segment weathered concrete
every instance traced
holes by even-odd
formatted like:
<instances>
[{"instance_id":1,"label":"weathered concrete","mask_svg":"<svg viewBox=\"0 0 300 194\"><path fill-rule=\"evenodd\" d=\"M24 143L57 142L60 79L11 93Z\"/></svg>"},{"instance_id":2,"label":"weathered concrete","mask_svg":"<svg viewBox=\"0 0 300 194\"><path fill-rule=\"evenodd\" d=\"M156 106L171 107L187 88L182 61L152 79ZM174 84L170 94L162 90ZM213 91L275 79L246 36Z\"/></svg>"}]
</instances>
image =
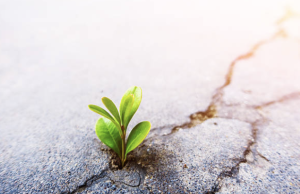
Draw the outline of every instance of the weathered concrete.
<instances>
[{"instance_id":1,"label":"weathered concrete","mask_svg":"<svg viewBox=\"0 0 300 194\"><path fill-rule=\"evenodd\" d=\"M267 124L259 129L257 137L256 145L253 145L251 155L250 153L247 163L240 164L239 174L233 178L225 180L221 192L224 193L242 193L249 192L258 193L263 191L267 191L270 193L299 193L300 183L299 175L300 169L299 161L300 157L299 148L300 144L299 143L300 134L299 125L299 109L295 108L300 106L300 99L276 103L264 108L263 113L266 119Z\"/></svg>"},{"instance_id":2,"label":"weathered concrete","mask_svg":"<svg viewBox=\"0 0 300 194\"><path fill-rule=\"evenodd\" d=\"M130 1L50 1L33 0L28 2L20 1L0 1L0 8L0 172L0 193L161 193L200 193L231 192L242 193L286 192L297 193L299 189L299 117L299 76L300 72L299 11L296 4L285 1L262 2L219 1L207 3L196 1L156 1L152 2ZM116 155L98 140L94 132L94 124L98 116L87 109L88 103L100 104L101 97L108 96L118 103L124 91L132 85L142 86L143 100L140 108L132 121L131 126L142 120L150 120L153 128L145 142L136 150L130 154L125 169L118 169Z\"/></svg>"},{"instance_id":3,"label":"weathered concrete","mask_svg":"<svg viewBox=\"0 0 300 194\"><path fill-rule=\"evenodd\" d=\"M157 193L188 193L192 192L195 193L204 192L215 187L215 182L221 172L229 171L243 159L243 153L249 139L251 139L251 125L246 123L235 120L221 119L211 119L206 121L200 126L194 128L182 130L176 133L147 140L143 146L129 154L127 166L122 170L116 170L107 172L106 176L98 183L96 182L85 190L88 192L100 189L109 193L114 192L118 192ZM131 169L133 167L136 171ZM113 187L114 184L118 186Z\"/></svg>"}]
</instances>

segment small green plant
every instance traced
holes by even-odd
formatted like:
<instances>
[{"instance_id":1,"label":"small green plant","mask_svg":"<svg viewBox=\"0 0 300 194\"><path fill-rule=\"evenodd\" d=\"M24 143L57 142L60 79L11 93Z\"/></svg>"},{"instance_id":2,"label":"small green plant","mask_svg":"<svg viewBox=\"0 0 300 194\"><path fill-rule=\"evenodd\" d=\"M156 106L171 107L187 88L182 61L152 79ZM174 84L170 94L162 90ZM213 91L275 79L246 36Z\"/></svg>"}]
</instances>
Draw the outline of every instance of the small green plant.
<instances>
[{"instance_id":1,"label":"small green plant","mask_svg":"<svg viewBox=\"0 0 300 194\"><path fill-rule=\"evenodd\" d=\"M132 130L128 137L127 142L125 142L126 133L128 125L133 116L137 110L141 102L142 98L142 91L140 87L134 86L129 88L123 96L120 105L119 112L113 101L106 97L101 98L103 103L110 113L98 106L94 105L88 105L89 109L99 114L103 117L97 120L95 128L98 137L102 142L115 151L118 155L121 161L122 167L123 167L126 160L127 154L133 150L145 139L149 132L151 128L151 123L148 121L144 121L137 124Z\"/></svg>"}]
</instances>

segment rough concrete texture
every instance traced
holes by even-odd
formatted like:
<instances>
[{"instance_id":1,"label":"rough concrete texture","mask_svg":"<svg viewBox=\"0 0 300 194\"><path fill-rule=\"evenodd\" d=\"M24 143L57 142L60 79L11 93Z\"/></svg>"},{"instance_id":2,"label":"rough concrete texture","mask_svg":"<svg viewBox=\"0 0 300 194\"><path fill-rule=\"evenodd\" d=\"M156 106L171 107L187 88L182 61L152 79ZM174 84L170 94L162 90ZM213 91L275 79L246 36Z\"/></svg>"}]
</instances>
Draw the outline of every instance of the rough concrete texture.
<instances>
[{"instance_id":1,"label":"rough concrete texture","mask_svg":"<svg viewBox=\"0 0 300 194\"><path fill-rule=\"evenodd\" d=\"M252 148L251 153L246 163L240 165L239 174L233 178L225 180L222 188L221 193L243 193L249 191L255 193L266 191L270 193L299 193L300 183L299 173L300 169L300 165L299 140L300 136L299 123L299 109L294 109L300 105L300 101L298 98L297 100L287 101L273 104L263 109L263 113L267 123L259 129L256 144Z\"/></svg>"},{"instance_id":2,"label":"rough concrete texture","mask_svg":"<svg viewBox=\"0 0 300 194\"><path fill-rule=\"evenodd\" d=\"M84 192L101 190L108 193L130 192L135 193L195 193L204 192L216 187L215 183L220 173L227 173L244 159L243 152L247 146L248 139L251 139L251 124L236 120L222 119L217 118L205 121L202 125L192 128L179 131L175 133L155 138L149 138L144 144L129 155L126 167L122 170L115 169L98 175L102 180L89 185Z\"/></svg>"},{"instance_id":3,"label":"rough concrete texture","mask_svg":"<svg viewBox=\"0 0 300 194\"><path fill-rule=\"evenodd\" d=\"M253 1L249 2L233 1L121 1L44 1L38 0L22 1L0 1L0 181L0 193L218 193L299 193L300 187L299 104L300 94L300 39L299 35L300 5L298 1ZM117 156L98 140L94 132L94 124L99 116L88 110L87 105L92 103L100 105L101 97L108 96L118 104L124 91L133 84L143 88L143 100L140 108L131 123L130 127L143 120L151 121L153 128L144 143L128 155L128 161L124 169L119 169Z\"/></svg>"}]
</instances>

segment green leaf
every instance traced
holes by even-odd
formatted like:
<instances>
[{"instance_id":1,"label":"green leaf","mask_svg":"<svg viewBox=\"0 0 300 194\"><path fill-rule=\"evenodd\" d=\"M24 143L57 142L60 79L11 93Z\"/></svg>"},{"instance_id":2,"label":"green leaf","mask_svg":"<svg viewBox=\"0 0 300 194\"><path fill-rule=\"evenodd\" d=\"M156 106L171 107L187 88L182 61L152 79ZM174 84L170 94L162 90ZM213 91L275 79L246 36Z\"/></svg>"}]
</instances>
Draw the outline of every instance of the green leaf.
<instances>
[{"instance_id":1,"label":"green leaf","mask_svg":"<svg viewBox=\"0 0 300 194\"><path fill-rule=\"evenodd\" d=\"M119 133L121 136L122 132L120 126L115 120L107 111L100 107L95 105L88 105L89 109L99 114L108 119L112 121L119 130Z\"/></svg>"},{"instance_id":2,"label":"green leaf","mask_svg":"<svg viewBox=\"0 0 300 194\"><path fill-rule=\"evenodd\" d=\"M128 95L123 104L123 106L121 110L120 108L120 113L122 121L122 125L127 126L128 123L128 119L130 115L131 111L134 101L134 97L131 93L130 95Z\"/></svg>"},{"instance_id":3,"label":"green leaf","mask_svg":"<svg viewBox=\"0 0 300 194\"><path fill-rule=\"evenodd\" d=\"M113 102L109 98L105 97L103 97L102 100L103 103L106 107L111 113L115 118L121 126L121 122L118 109L117 108Z\"/></svg>"},{"instance_id":4,"label":"green leaf","mask_svg":"<svg viewBox=\"0 0 300 194\"><path fill-rule=\"evenodd\" d=\"M122 141L121 136L120 136L117 128L113 122L108 119L104 118L101 118L97 120L95 132L96 130L96 134L101 141L106 145L115 151L121 159Z\"/></svg>"},{"instance_id":5,"label":"green leaf","mask_svg":"<svg viewBox=\"0 0 300 194\"><path fill-rule=\"evenodd\" d=\"M151 123L148 121L143 121L135 126L132 130L127 140L126 155L131 151L133 150L145 139L149 132L151 128ZM126 159L126 156L125 157Z\"/></svg>"},{"instance_id":6,"label":"green leaf","mask_svg":"<svg viewBox=\"0 0 300 194\"><path fill-rule=\"evenodd\" d=\"M96 105L88 105L89 109L109 119L113 121L114 121L114 119L107 111L100 107Z\"/></svg>"},{"instance_id":7,"label":"green leaf","mask_svg":"<svg viewBox=\"0 0 300 194\"><path fill-rule=\"evenodd\" d=\"M142 99L142 90L141 88L136 86L132 86L127 90L123 96L120 105L120 109L121 117L122 119L122 112L121 114L123 107L124 109L124 104L127 97L132 94L134 97L134 102L132 106L130 114L128 115L128 119L126 125L125 124L125 129L127 129L127 127L130 121L137 110L138 109Z\"/></svg>"}]
</instances>

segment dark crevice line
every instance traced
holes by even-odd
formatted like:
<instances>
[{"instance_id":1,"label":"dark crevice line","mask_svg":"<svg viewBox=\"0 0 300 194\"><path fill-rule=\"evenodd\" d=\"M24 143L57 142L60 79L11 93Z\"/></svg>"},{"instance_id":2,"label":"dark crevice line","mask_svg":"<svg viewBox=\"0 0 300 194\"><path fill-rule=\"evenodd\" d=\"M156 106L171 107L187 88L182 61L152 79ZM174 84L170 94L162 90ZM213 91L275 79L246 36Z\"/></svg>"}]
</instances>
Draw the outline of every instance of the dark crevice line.
<instances>
[{"instance_id":1,"label":"dark crevice line","mask_svg":"<svg viewBox=\"0 0 300 194\"><path fill-rule=\"evenodd\" d=\"M257 128L258 123L262 123L266 122L266 118L262 115L262 119L260 119L252 123L251 122L252 130L252 137L253 139L249 141L247 146L243 153L243 156L236 165L232 167L230 171L222 171L219 175L215 182L214 186L208 191L204 194L213 194L217 192L221 189L222 185L222 180L227 177L236 177L239 172L239 166L243 163L247 163L247 156L252 152L251 147L256 144L257 138L258 126ZM287 37L287 35L284 30L279 26L290 18L296 15L289 10L287 10L285 15L276 22L279 28L278 32L274 34L271 38L260 42L254 46L250 52L244 55L242 55L235 60L233 62L230 66L228 74L226 76L226 83L220 89L224 88L231 83L231 79L233 71L235 65L239 60L246 59L252 56L256 50L266 43L271 41L280 36ZM289 94L285 95L278 99L259 105L250 107L248 108L260 109L274 104L279 103L290 100L297 99L300 97L300 92L294 92ZM270 160L256 150L257 155L266 161L270 163Z\"/></svg>"},{"instance_id":2,"label":"dark crevice line","mask_svg":"<svg viewBox=\"0 0 300 194\"><path fill-rule=\"evenodd\" d=\"M283 96L280 98L279 99L267 102L260 105L255 106L252 108L259 109L272 105L276 103L280 103L286 101L300 98L300 92L294 92Z\"/></svg>"},{"instance_id":3,"label":"dark crevice line","mask_svg":"<svg viewBox=\"0 0 300 194\"><path fill-rule=\"evenodd\" d=\"M75 189L74 190L69 192L69 194L73 194L75 193L82 192L86 189L94 184L94 182L100 179L105 177L107 175L105 175L107 171L107 169L106 169L102 171L101 172L101 173L97 175L93 175L89 178L81 185L80 185Z\"/></svg>"},{"instance_id":4,"label":"dark crevice line","mask_svg":"<svg viewBox=\"0 0 300 194\"><path fill-rule=\"evenodd\" d=\"M171 124L169 125L165 125L158 127L152 128L151 131L152 132L163 129L166 129L173 128L177 125L175 124Z\"/></svg>"},{"instance_id":5,"label":"dark crevice line","mask_svg":"<svg viewBox=\"0 0 300 194\"><path fill-rule=\"evenodd\" d=\"M243 60L249 59L249 58L253 57L255 53L259 48L268 43L279 37L287 37L287 35L283 28L280 27L280 25L290 18L295 16L295 14L288 9L287 8L285 15L277 21L278 31L275 33L270 37L257 43L247 52L241 55L240 55L232 61L230 65L226 75L225 76L225 80L224 84L217 88L208 107L205 111L199 111L190 115L190 121L174 127L171 132L172 133L166 134L169 135L178 131L179 128L183 129L190 128L202 123L204 121L211 118L217 117L217 109L216 107L222 103L222 99L224 94L223 92L226 87L231 84L234 69L237 63Z\"/></svg>"},{"instance_id":6,"label":"dark crevice line","mask_svg":"<svg viewBox=\"0 0 300 194\"><path fill-rule=\"evenodd\" d=\"M224 94L223 92L226 87L231 84L233 74L235 66L238 62L244 60L248 59L253 56L258 49L262 46L270 42L279 37L287 37L287 35L283 28L282 29L280 25L290 18L294 16L288 9L284 16L277 21L278 31L274 35L267 39L261 41L256 44L246 53L239 56L234 60L232 62L229 67L228 71L225 77L225 83L217 89L215 95L213 95L212 100L206 111L202 112L197 112L190 115L190 122L184 124L173 128L172 132L170 134L177 132L179 128L190 128L210 118L216 117L217 112L216 105L222 104L222 99ZM237 164L228 171L222 171L218 176L213 187L209 191L203 192L206 194L213 194L217 192L221 189L222 185L222 180L227 177L234 177L238 176L240 164L247 162L247 156L252 152L251 147L255 144L257 140L258 126L259 123L264 123L266 119L263 116L262 119L259 119L251 124L252 140L249 140L246 148L243 153L243 157L239 159ZM297 92L284 97L276 101L273 101L263 105L256 107L256 109L273 104L277 102L281 102L287 99L294 98L300 94ZM269 162L267 158L258 152L257 152L259 156Z\"/></svg>"},{"instance_id":7,"label":"dark crevice line","mask_svg":"<svg viewBox=\"0 0 300 194\"><path fill-rule=\"evenodd\" d=\"M257 151L255 147L251 148L257 143L258 131L259 133L258 127L264 125L262 124L266 124L268 120L262 115L260 116L263 116L259 119L251 123L251 139L249 140L248 141L246 149L243 152L242 158L239 159L236 165L235 165L228 171L222 171L218 176L213 187L210 190L205 192L205 194L213 194L218 192L222 187L222 181L226 178L231 178L235 177L239 174L240 164L248 162L247 157L248 155L257 153L256 154L268 162L270 162L270 160Z\"/></svg>"},{"instance_id":8,"label":"dark crevice line","mask_svg":"<svg viewBox=\"0 0 300 194\"><path fill-rule=\"evenodd\" d=\"M229 68L225 77L225 80L224 84L217 88L214 95L212 97L211 103L205 111L201 111L194 113L189 116L190 120L190 121L174 127L173 126L172 130L168 135L172 134L176 132L180 129L192 128L193 127L200 124L206 120L216 117L217 117L217 105L219 105L222 103L222 99L224 94L224 90L227 86L231 84L234 69L237 63L243 60L249 59L249 58L253 56L258 49L262 46L268 43L281 36L284 36L285 34L283 30L280 30L277 32L269 38L261 41L256 44L247 52L239 56L231 62Z\"/></svg>"},{"instance_id":9,"label":"dark crevice line","mask_svg":"<svg viewBox=\"0 0 300 194\"><path fill-rule=\"evenodd\" d=\"M131 185L124 182L115 180L108 176L109 175L104 176L107 177L113 184L118 183L123 184L130 187L139 187L141 184L141 177L139 172L139 183L136 185Z\"/></svg>"},{"instance_id":10,"label":"dark crevice line","mask_svg":"<svg viewBox=\"0 0 300 194\"><path fill-rule=\"evenodd\" d=\"M236 165L235 165L228 171L222 171L218 176L213 187L208 191L205 192L205 194L213 194L218 192L222 187L222 181L226 178L230 178L237 177L238 173L239 175L240 164L248 162L247 157L250 153L255 154L255 153L265 160L269 162L270 162L269 159L268 159L257 151L256 148L253 148L254 150L253 152L252 148L257 142L258 132L258 126L260 126L266 123L267 121L267 119L262 115L261 114L261 118L251 123L251 139L249 140L248 141L246 149L243 152L242 158L239 159Z\"/></svg>"},{"instance_id":11,"label":"dark crevice line","mask_svg":"<svg viewBox=\"0 0 300 194\"><path fill-rule=\"evenodd\" d=\"M270 162L270 160L263 155L257 151L257 153L260 157L268 162Z\"/></svg>"},{"instance_id":12,"label":"dark crevice line","mask_svg":"<svg viewBox=\"0 0 300 194\"><path fill-rule=\"evenodd\" d=\"M189 116L190 120L190 121L178 126L173 127L171 133L165 135L168 135L176 132L180 130L178 129L182 129L191 128L199 124L200 124L206 120L212 118L216 116L216 106L213 104L211 104L207 109L207 110L203 112L201 111L194 113Z\"/></svg>"},{"instance_id":13,"label":"dark crevice line","mask_svg":"<svg viewBox=\"0 0 300 194\"><path fill-rule=\"evenodd\" d=\"M110 179L113 183L118 183L123 184L130 187L135 188L141 187L139 186L144 182L145 176L145 169L139 166L137 166L139 178L139 181L137 185L133 185L126 183L122 181L118 181L111 178L110 176L106 175L106 177Z\"/></svg>"},{"instance_id":14,"label":"dark crevice line","mask_svg":"<svg viewBox=\"0 0 300 194\"><path fill-rule=\"evenodd\" d=\"M100 179L107 177L105 178L107 178L114 184L118 183L121 184L131 187L138 187L140 186L142 181L142 178L139 172L139 181L137 185L133 185L125 183L126 182L118 181L113 179L109 176L107 174L108 169L105 170L103 170L100 174L96 175L93 175L89 178L81 185L80 185L75 189L72 191L68 192L69 194L73 194L82 192L93 185L94 185L94 183Z\"/></svg>"},{"instance_id":15,"label":"dark crevice line","mask_svg":"<svg viewBox=\"0 0 300 194\"><path fill-rule=\"evenodd\" d=\"M256 109L261 109L277 103L281 103L292 100L300 99L300 91L295 91L297 92L293 92L289 94L283 96L277 99L263 103L259 105L246 105L244 106L245 108ZM237 104L226 104L226 107L236 107L241 106L243 105L239 104L235 103Z\"/></svg>"},{"instance_id":16,"label":"dark crevice line","mask_svg":"<svg viewBox=\"0 0 300 194\"><path fill-rule=\"evenodd\" d=\"M251 153L253 153L251 149L252 146L256 143L257 135L258 128L257 127L258 122L253 122L255 123L251 123L252 135L252 140L249 140L246 148L243 153L243 154L242 158L239 159L236 165L233 166L229 171L227 170L221 172L218 176L213 186L210 190L205 192L205 194L213 194L219 191L222 187L222 181L226 178L231 177L229 178L235 177L239 174L240 164L249 162L247 160L247 156Z\"/></svg>"},{"instance_id":17,"label":"dark crevice line","mask_svg":"<svg viewBox=\"0 0 300 194\"><path fill-rule=\"evenodd\" d=\"M223 92L226 87L231 84L233 74L235 66L238 62L244 60L248 59L253 56L258 49L262 46L278 37L285 37L287 36L284 30L279 26L294 15L288 10L284 16L277 21L279 29L274 35L267 39L261 41L256 44L246 53L239 56L231 62L228 70L226 75L224 84L217 88L215 93L212 97L211 102L208 107L205 111L199 111L194 113L190 115L190 121L181 125L173 127L172 132L166 135L172 134L176 132L181 128L184 129L193 127L200 124L206 120L212 118L217 117L217 105L221 104L224 93ZM240 164L248 162L246 158L252 152L251 147L256 143L257 133L257 122L255 122L251 124L252 126L252 136L253 140L249 140L246 148L243 153L243 157L239 159L237 164L228 171L222 171L218 176L213 187L208 191L205 192L205 194L212 194L217 192L221 189L222 185L222 180L227 177L236 177L239 172L239 168ZM70 192L71 194L84 191L87 188L91 186L98 180L106 177L114 183L120 183L126 185L130 187L139 187L142 183L140 172L139 175L140 177L138 186L128 184L120 181L116 181L112 179L107 175L107 169L102 171L99 175L94 175L90 178L85 181L84 184L80 185L74 190ZM257 109L263 107L292 98L296 96L300 95L298 91L297 93L291 95L283 98L276 101L272 101L259 106L254 107ZM257 154L268 162L269 160L259 153ZM158 127L156 129L166 128L164 127ZM148 190L150 188L146 187Z\"/></svg>"},{"instance_id":18,"label":"dark crevice line","mask_svg":"<svg viewBox=\"0 0 300 194\"><path fill-rule=\"evenodd\" d=\"M284 33L284 31L280 30L279 31L274 34L274 35L269 38L265 40L263 40L254 45L248 52L239 56L234 60L232 62L230 65L230 66L225 78L226 80L224 84L219 88L216 90L219 91L216 95L212 98L217 98L218 93L222 93L220 91L222 91L226 86L230 85L232 78L234 68L236 64L237 63L242 60L248 59L254 55L254 54L260 47L276 38L279 36L282 36Z\"/></svg>"}]
</instances>

